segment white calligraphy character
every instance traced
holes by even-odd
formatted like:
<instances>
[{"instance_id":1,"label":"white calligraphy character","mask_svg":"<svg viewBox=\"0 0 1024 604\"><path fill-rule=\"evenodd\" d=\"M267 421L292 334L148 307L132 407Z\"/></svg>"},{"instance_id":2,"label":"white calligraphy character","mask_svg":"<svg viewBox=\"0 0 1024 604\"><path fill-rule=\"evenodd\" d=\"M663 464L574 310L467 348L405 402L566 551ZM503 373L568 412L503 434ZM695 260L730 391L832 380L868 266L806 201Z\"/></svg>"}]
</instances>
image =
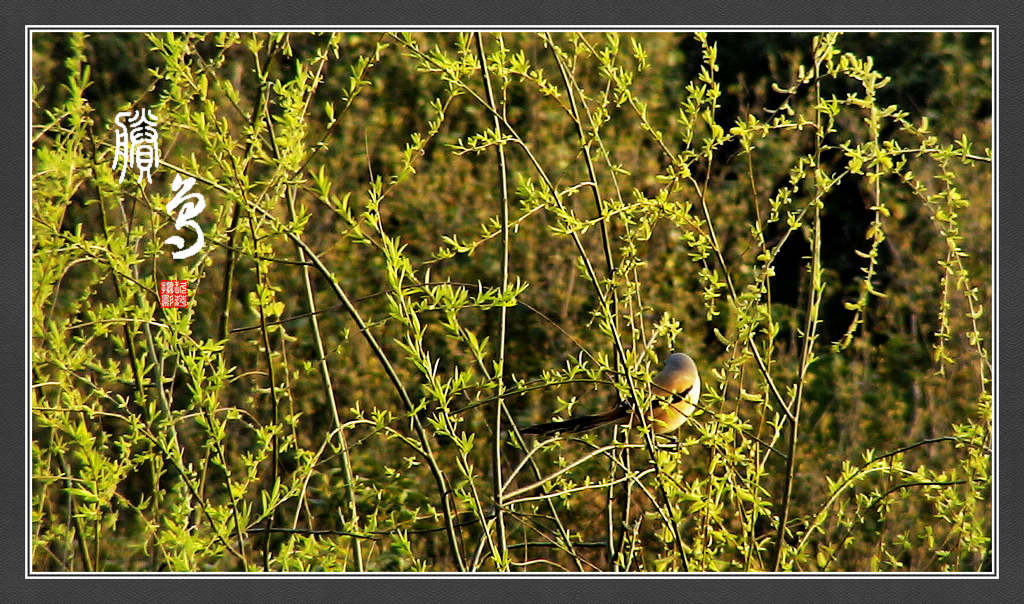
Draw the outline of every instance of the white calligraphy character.
<instances>
[{"instance_id":1,"label":"white calligraphy character","mask_svg":"<svg viewBox=\"0 0 1024 604\"><path fill-rule=\"evenodd\" d=\"M116 171L120 160L121 166L119 182L123 182L126 170L130 167L139 169L138 183L141 183L144 176L150 184L152 171L159 166L158 134L155 127L157 118L146 108L131 112L120 112L116 114L114 122L117 127L115 153L112 169ZM124 122L124 117L128 117L128 126Z\"/></svg>"},{"instance_id":2,"label":"white calligraphy character","mask_svg":"<svg viewBox=\"0 0 1024 604\"><path fill-rule=\"evenodd\" d=\"M168 214L172 214L180 206L180 212L175 221L175 227L180 230L185 227L190 227L197 233L197 242L184 250L185 240L177 235L167 238L164 243L175 246L180 250L172 253L174 259L184 259L195 255L202 247L204 243L204 236L200 227L193 219L199 215L205 207L205 201L201 193L189 193L196 180L191 177L182 179L181 175L176 175L171 187L176 193L166 207Z\"/></svg>"}]
</instances>

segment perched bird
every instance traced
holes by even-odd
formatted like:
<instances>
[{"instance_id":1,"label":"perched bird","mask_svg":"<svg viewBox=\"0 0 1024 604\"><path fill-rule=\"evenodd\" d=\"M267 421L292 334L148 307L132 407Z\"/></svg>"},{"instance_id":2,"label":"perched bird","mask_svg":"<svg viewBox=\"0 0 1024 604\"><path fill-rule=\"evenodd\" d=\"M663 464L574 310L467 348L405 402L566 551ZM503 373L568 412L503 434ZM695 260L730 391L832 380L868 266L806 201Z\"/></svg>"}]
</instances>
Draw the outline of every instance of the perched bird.
<instances>
[{"instance_id":1,"label":"perched bird","mask_svg":"<svg viewBox=\"0 0 1024 604\"><path fill-rule=\"evenodd\" d=\"M656 400L648 412L647 420L653 427L656 433L661 434L675 431L694 411L699 400L700 380L696 365L692 358L683 353L674 353L668 357L663 368L652 380L652 394L656 397L672 397L664 404L659 404ZM575 417L568 420L538 424L521 430L522 434L532 434L545 435L559 432L576 433L587 431L600 426L612 423L626 423L635 412L631 407L623 405L602 414ZM633 418L632 425L641 425L640 418Z\"/></svg>"}]
</instances>

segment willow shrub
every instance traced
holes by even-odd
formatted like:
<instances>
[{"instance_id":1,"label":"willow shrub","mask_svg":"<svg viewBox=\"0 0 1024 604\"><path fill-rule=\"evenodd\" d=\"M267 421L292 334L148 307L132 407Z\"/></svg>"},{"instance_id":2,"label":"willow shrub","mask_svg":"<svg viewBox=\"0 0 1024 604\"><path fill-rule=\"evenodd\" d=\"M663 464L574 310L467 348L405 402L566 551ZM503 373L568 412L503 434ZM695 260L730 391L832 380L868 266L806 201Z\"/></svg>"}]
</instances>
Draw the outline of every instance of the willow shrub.
<instances>
[{"instance_id":1,"label":"willow shrub","mask_svg":"<svg viewBox=\"0 0 1024 604\"><path fill-rule=\"evenodd\" d=\"M990 37L978 34L316 34L35 34L32 233L32 566L38 571L552 571L974 571L991 569L991 276ZM516 426L624 405L652 405L647 382L671 350L697 358L704 383L700 412L669 439L631 425L542 440L521 437ZM162 161L152 184L118 180L112 167L115 112L145 105L158 116ZM207 241L199 256L176 262L163 242L175 229L165 209L174 175L193 176L208 205L199 219ZM190 289L187 309L161 309L157 294L160 279L186 279Z\"/></svg>"}]
</instances>

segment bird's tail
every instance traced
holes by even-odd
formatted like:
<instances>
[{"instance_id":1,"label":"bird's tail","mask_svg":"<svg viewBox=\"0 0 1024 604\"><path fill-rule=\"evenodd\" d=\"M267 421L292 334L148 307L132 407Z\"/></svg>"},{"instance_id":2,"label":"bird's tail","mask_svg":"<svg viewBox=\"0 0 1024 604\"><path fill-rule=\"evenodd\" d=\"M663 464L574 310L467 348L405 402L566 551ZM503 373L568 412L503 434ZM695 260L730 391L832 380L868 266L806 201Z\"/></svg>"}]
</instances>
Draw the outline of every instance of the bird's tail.
<instances>
[{"instance_id":1,"label":"bird's tail","mask_svg":"<svg viewBox=\"0 0 1024 604\"><path fill-rule=\"evenodd\" d=\"M559 432L570 433L577 433L587 431L607 424L621 421L628 417L629 411L627 407L622 406L601 414L582 416L561 421L538 424L522 429L520 433L525 434L547 435Z\"/></svg>"}]
</instances>

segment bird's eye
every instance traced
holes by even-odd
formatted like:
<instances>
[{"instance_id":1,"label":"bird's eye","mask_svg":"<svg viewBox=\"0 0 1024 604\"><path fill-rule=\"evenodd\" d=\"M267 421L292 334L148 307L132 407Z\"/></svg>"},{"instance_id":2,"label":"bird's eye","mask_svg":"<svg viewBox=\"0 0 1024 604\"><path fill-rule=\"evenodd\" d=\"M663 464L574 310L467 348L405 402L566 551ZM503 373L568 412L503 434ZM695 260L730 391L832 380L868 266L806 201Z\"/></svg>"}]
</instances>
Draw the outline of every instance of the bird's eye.
<instances>
[{"instance_id":1,"label":"bird's eye","mask_svg":"<svg viewBox=\"0 0 1024 604\"><path fill-rule=\"evenodd\" d=\"M678 393L673 394L673 399L677 400L681 400L687 398L689 394L692 389L692 385L683 391Z\"/></svg>"}]
</instances>

